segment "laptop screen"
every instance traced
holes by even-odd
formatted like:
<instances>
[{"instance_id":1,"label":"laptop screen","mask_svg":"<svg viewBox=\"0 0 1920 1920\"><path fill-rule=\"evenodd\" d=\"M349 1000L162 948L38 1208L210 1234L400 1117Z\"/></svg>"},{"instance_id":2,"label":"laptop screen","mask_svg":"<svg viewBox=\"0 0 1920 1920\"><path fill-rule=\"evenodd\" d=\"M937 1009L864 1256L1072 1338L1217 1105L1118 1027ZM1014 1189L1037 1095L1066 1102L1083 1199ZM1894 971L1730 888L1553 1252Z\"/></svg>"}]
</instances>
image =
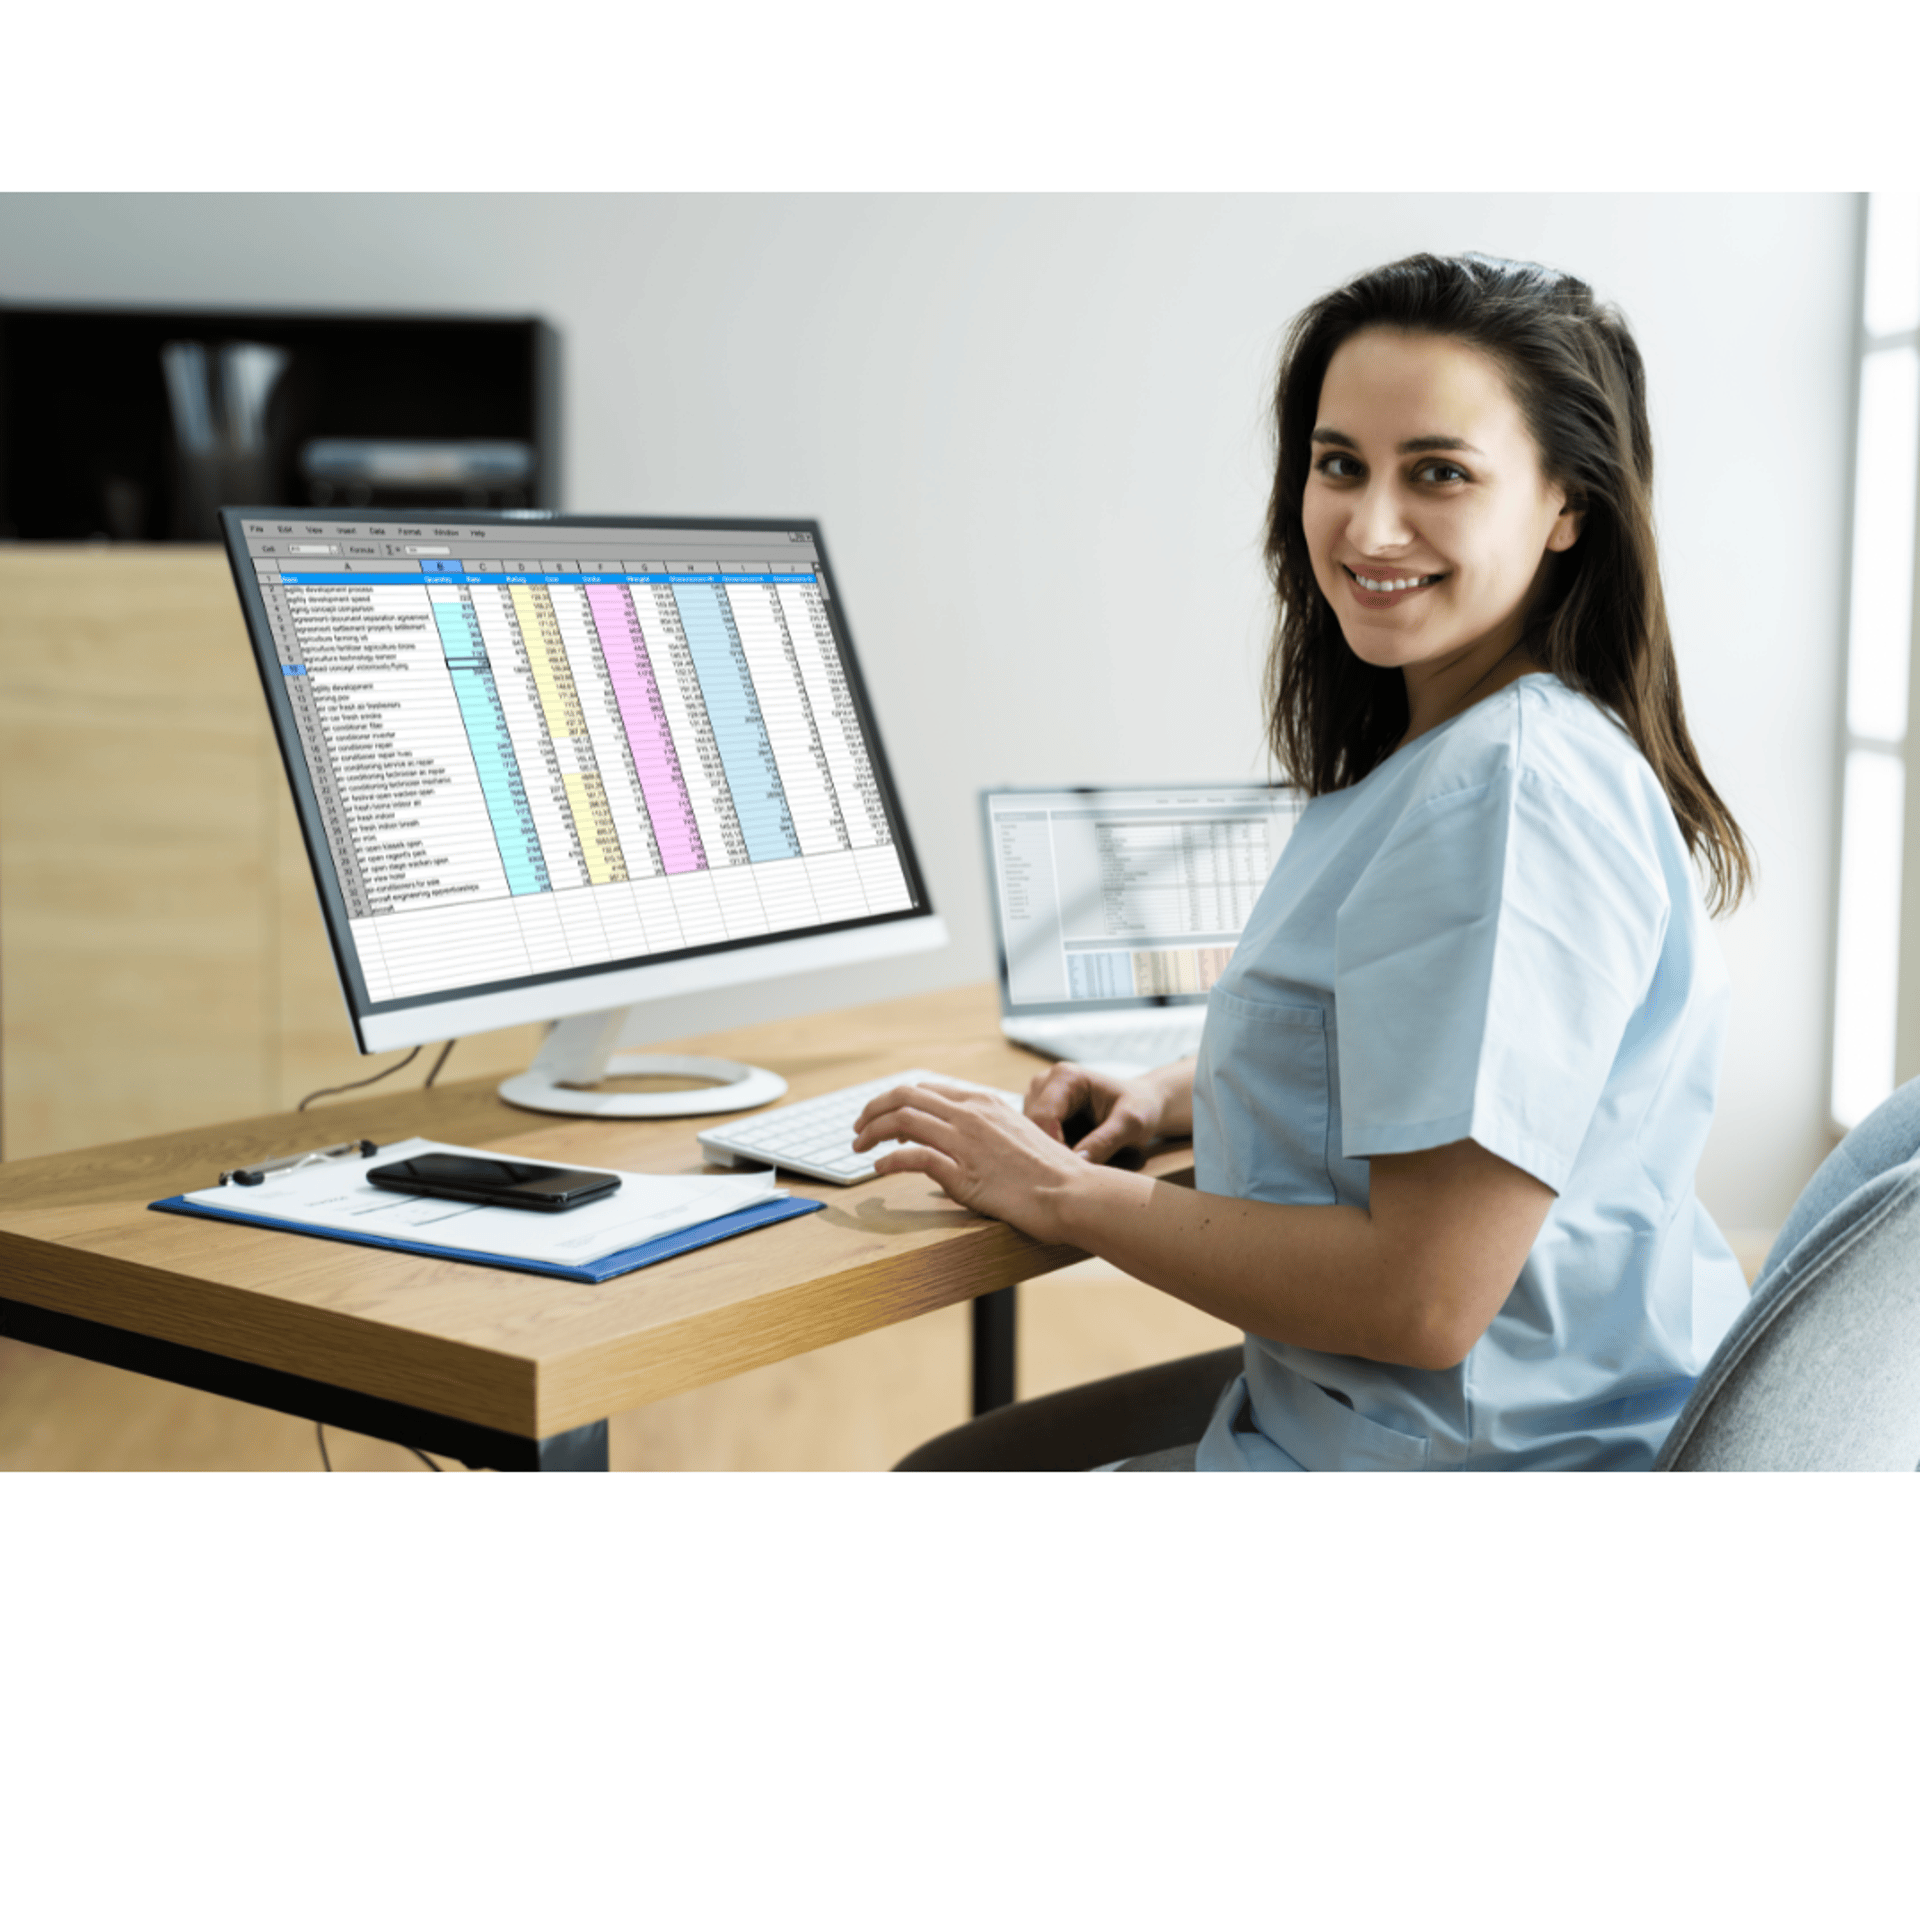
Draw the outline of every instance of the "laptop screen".
<instances>
[{"instance_id":1,"label":"laptop screen","mask_svg":"<svg viewBox=\"0 0 1920 1920\"><path fill-rule=\"evenodd\" d=\"M1236 785L991 790L982 794L1006 1011L1025 1012L1144 1006L1202 998L1222 971L1304 803L1294 788Z\"/></svg>"}]
</instances>

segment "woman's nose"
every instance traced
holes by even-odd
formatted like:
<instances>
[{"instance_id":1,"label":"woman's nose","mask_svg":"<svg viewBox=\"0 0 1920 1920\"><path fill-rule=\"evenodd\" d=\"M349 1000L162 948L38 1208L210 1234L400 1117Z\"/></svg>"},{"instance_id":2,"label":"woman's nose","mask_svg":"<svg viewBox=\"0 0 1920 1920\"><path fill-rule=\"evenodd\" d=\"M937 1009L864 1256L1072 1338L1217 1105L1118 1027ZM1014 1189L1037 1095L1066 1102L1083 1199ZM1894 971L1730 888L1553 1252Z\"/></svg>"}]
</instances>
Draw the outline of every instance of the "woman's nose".
<instances>
[{"instance_id":1,"label":"woman's nose","mask_svg":"<svg viewBox=\"0 0 1920 1920\"><path fill-rule=\"evenodd\" d=\"M1358 551L1369 554L1384 554L1407 544L1411 536L1397 488L1375 484L1369 487L1355 500L1347 536Z\"/></svg>"}]
</instances>

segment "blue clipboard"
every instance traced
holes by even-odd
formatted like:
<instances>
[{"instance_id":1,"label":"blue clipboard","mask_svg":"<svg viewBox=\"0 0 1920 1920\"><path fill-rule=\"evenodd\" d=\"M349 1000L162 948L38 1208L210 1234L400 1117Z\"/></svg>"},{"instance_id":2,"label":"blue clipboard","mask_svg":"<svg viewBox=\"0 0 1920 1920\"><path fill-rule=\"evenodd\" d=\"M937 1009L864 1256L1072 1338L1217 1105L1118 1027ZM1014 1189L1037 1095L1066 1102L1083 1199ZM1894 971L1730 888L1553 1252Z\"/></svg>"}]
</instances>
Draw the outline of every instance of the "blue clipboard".
<instances>
[{"instance_id":1,"label":"blue clipboard","mask_svg":"<svg viewBox=\"0 0 1920 1920\"><path fill-rule=\"evenodd\" d=\"M346 1230L310 1226L207 1205L177 1195L150 1203L150 1210L235 1222L247 1226L336 1240L436 1258L539 1274L586 1284L596 1284L716 1242L825 1208L823 1201L789 1195L659 1236L582 1266L487 1253Z\"/></svg>"}]
</instances>

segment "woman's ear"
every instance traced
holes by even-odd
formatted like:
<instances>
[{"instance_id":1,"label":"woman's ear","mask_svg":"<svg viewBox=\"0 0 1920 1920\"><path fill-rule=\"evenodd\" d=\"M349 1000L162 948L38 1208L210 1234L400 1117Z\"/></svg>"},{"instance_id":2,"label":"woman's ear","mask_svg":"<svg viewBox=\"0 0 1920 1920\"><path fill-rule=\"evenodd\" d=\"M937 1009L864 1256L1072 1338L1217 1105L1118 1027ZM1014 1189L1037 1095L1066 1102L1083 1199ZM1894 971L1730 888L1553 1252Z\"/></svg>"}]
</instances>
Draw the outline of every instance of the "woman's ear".
<instances>
[{"instance_id":1,"label":"woman's ear","mask_svg":"<svg viewBox=\"0 0 1920 1920\"><path fill-rule=\"evenodd\" d=\"M1579 536L1584 516L1584 501L1575 497L1563 504L1550 531L1546 545L1548 551L1563 552L1571 548Z\"/></svg>"}]
</instances>

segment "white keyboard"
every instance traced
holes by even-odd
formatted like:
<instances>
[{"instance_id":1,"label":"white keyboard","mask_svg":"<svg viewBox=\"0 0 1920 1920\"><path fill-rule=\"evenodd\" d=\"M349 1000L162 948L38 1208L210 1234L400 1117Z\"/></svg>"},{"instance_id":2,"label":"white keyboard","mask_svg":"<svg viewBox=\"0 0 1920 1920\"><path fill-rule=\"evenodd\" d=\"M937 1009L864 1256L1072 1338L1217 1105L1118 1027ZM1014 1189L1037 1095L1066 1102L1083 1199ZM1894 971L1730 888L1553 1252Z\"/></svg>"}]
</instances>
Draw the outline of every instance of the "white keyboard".
<instances>
[{"instance_id":1,"label":"white keyboard","mask_svg":"<svg viewBox=\"0 0 1920 1920\"><path fill-rule=\"evenodd\" d=\"M706 1160L719 1165L764 1164L835 1184L851 1185L873 1177L873 1163L899 1145L891 1140L862 1155L852 1152L853 1121L877 1094L901 1085L921 1083L961 1087L989 1093L1019 1111L1021 1096L925 1070L909 1070L807 1100L781 1105L703 1131L698 1135Z\"/></svg>"}]
</instances>

